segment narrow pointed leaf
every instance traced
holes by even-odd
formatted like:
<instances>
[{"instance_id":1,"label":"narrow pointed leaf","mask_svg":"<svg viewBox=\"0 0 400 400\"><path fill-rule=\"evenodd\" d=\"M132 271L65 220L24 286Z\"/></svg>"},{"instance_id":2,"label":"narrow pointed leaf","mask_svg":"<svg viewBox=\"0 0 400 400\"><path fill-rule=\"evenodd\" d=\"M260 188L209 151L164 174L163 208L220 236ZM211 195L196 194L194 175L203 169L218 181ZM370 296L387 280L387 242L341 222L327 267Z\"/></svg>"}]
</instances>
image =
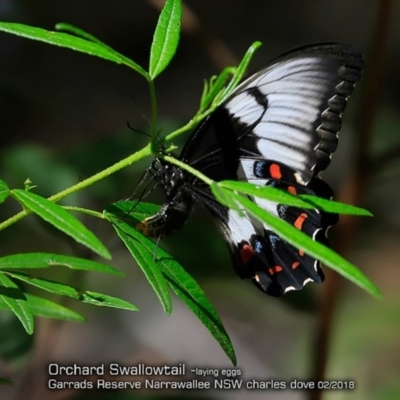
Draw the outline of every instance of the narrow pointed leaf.
<instances>
[{"instance_id":1,"label":"narrow pointed leaf","mask_svg":"<svg viewBox=\"0 0 400 400\"><path fill-rule=\"evenodd\" d=\"M60 295L70 297L81 302L87 303L98 306L104 306L129 310L134 311L138 310L136 306L124 300L115 297L92 291L83 291L71 286L57 282L41 278L31 276L27 274L18 272L7 272L8 275L16 279L20 280L44 290Z\"/></svg>"},{"instance_id":2,"label":"narrow pointed leaf","mask_svg":"<svg viewBox=\"0 0 400 400\"><path fill-rule=\"evenodd\" d=\"M17 189L12 191L13 196L25 207L55 227L71 237L78 242L87 247L104 258L108 259L112 258L109 252L106 248L94 234L90 231L77 219L59 205L31 192L23 190Z\"/></svg>"},{"instance_id":3,"label":"narrow pointed leaf","mask_svg":"<svg viewBox=\"0 0 400 400\"><path fill-rule=\"evenodd\" d=\"M355 206L322 198L310 195L299 195L299 197L317 208L324 211L329 212L352 215L363 216L374 216L371 212L365 209Z\"/></svg>"},{"instance_id":4,"label":"narrow pointed leaf","mask_svg":"<svg viewBox=\"0 0 400 400\"><path fill-rule=\"evenodd\" d=\"M16 284L5 275L2 273L0 273L0 298L9 308L17 317L21 322L23 326L28 334L32 334L34 330L34 320L33 315L29 308L26 305L26 298L22 292Z\"/></svg>"},{"instance_id":5,"label":"narrow pointed leaf","mask_svg":"<svg viewBox=\"0 0 400 400\"><path fill-rule=\"evenodd\" d=\"M10 192L10 190L8 186L4 181L0 179L0 203L4 202L5 199L9 196Z\"/></svg>"},{"instance_id":6,"label":"narrow pointed leaf","mask_svg":"<svg viewBox=\"0 0 400 400\"><path fill-rule=\"evenodd\" d=\"M215 182L213 182L210 187L213 195L221 204L236 211L237 211L242 217L243 213L241 209L233 197L232 192L230 189L226 189L221 183Z\"/></svg>"},{"instance_id":7,"label":"narrow pointed leaf","mask_svg":"<svg viewBox=\"0 0 400 400\"><path fill-rule=\"evenodd\" d=\"M64 266L76 270L91 271L107 273L123 276L124 274L115 268L95 261L75 257L46 253L20 253L13 255L5 256L0 258L0 269L23 269L46 268L53 266Z\"/></svg>"},{"instance_id":8,"label":"narrow pointed leaf","mask_svg":"<svg viewBox=\"0 0 400 400\"><path fill-rule=\"evenodd\" d=\"M76 36L97 44L101 45L101 46L110 50L113 52L119 54L109 46L91 34L79 28L67 23L59 22L61 23L57 23L55 27L57 31L62 31L71 33Z\"/></svg>"},{"instance_id":9,"label":"narrow pointed leaf","mask_svg":"<svg viewBox=\"0 0 400 400\"><path fill-rule=\"evenodd\" d=\"M381 294L377 288L359 269L329 248L313 240L310 237L276 216L270 214L250 200L240 195L234 194L235 199L251 214L258 219L264 222L285 240L297 248L304 250L308 254L323 262L326 265L365 290L377 298L381 298Z\"/></svg>"},{"instance_id":10,"label":"narrow pointed leaf","mask_svg":"<svg viewBox=\"0 0 400 400\"><path fill-rule=\"evenodd\" d=\"M228 85L225 89L223 94L219 100L218 105L224 102L236 88L243 78L246 72L255 52L262 44L260 41L255 41L249 48L236 69L235 73L232 79Z\"/></svg>"},{"instance_id":11,"label":"narrow pointed leaf","mask_svg":"<svg viewBox=\"0 0 400 400\"><path fill-rule=\"evenodd\" d=\"M211 104L216 97L218 93L222 92L224 90L224 86L230 77L236 72L236 68L232 67L227 67L216 77L210 78L210 82L205 81L205 86L203 94L201 100L201 109L204 110Z\"/></svg>"},{"instance_id":12,"label":"narrow pointed leaf","mask_svg":"<svg viewBox=\"0 0 400 400\"><path fill-rule=\"evenodd\" d=\"M91 41L65 33L53 31L49 31L41 28L17 23L0 22L0 31L10 33L30 39L39 41L66 48L98 57L111 61L118 64L125 64L143 76L147 78L148 75L146 71L136 63L115 51L108 46L104 46L102 43Z\"/></svg>"},{"instance_id":13,"label":"narrow pointed leaf","mask_svg":"<svg viewBox=\"0 0 400 400\"><path fill-rule=\"evenodd\" d=\"M44 298L25 293L26 301L26 307L31 311L34 316L77 322L84 322L85 318L81 315L70 309ZM9 308L4 301L0 298L0 310L9 310Z\"/></svg>"},{"instance_id":14,"label":"narrow pointed leaf","mask_svg":"<svg viewBox=\"0 0 400 400\"><path fill-rule=\"evenodd\" d=\"M117 234L121 239L140 267L145 275L160 301L165 313L170 316L172 309L172 301L170 292L166 281L161 272L156 258L160 256L159 252L160 248L156 248L155 242L142 235L132 227L118 217L118 215L124 215L127 209L123 209L124 204L116 203L106 210L105 214L112 224Z\"/></svg>"},{"instance_id":15,"label":"narrow pointed leaf","mask_svg":"<svg viewBox=\"0 0 400 400\"><path fill-rule=\"evenodd\" d=\"M160 14L157 26L153 37L153 41L151 46L149 72L151 78L154 79L166 68L172 59L176 51L179 41L182 13L181 0L167 0Z\"/></svg>"},{"instance_id":16,"label":"narrow pointed leaf","mask_svg":"<svg viewBox=\"0 0 400 400\"><path fill-rule=\"evenodd\" d=\"M141 221L149 216L157 213L160 209L160 205L149 203L129 201L121 201L117 203L112 204L111 207L113 214L123 220L129 221L133 220ZM109 209L105 210L109 212Z\"/></svg>"},{"instance_id":17,"label":"narrow pointed leaf","mask_svg":"<svg viewBox=\"0 0 400 400\"><path fill-rule=\"evenodd\" d=\"M138 311L138 308L134 305L122 299L112 296L96 292L90 291L85 291L82 295L80 301L90 304L98 306L103 306L121 309L132 311Z\"/></svg>"},{"instance_id":18,"label":"narrow pointed leaf","mask_svg":"<svg viewBox=\"0 0 400 400\"><path fill-rule=\"evenodd\" d=\"M268 186L261 186L243 182L233 181L223 181L216 184L223 188L254 196L260 198L267 199L282 204L308 209L313 209L317 208L327 212L365 216L373 216L369 211L362 208L310 195L302 195L296 196L286 191ZM229 193L225 196L229 197Z\"/></svg>"},{"instance_id":19,"label":"narrow pointed leaf","mask_svg":"<svg viewBox=\"0 0 400 400\"><path fill-rule=\"evenodd\" d=\"M286 191L278 189L274 187L268 186L255 185L250 183L245 182L233 181L223 181L216 184L222 189L228 190L225 193L226 197L232 197L233 193L231 192L233 191L249 195L256 197L267 199L278 203L283 204L309 209L314 209L315 206L300 198Z\"/></svg>"},{"instance_id":20,"label":"narrow pointed leaf","mask_svg":"<svg viewBox=\"0 0 400 400\"><path fill-rule=\"evenodd\" d=\"M156 270L160 270L163 276L168 284L175 293L188 307L198 318L220 345L223 350L234 364L236 364L236 358L232 344L226 331L219 317L214 308L194 279L186 272L182 266L167 253L148 238L139 233L129 225L124 228L125 233L130 235L138 241L146 242L144 250L149 254L143 256L154 262ZM159 211L160 207L153 204L145 203L136 204L128 201L114 204L106 210L106 216L108 212L111 218L116 218L123 219L135 226L137 222L136 219L141 220Z\"/></svg>"},{"instance_id":21,"label":"narrow pointed leaf","mask_svg":"<svg viewBox=\"0 0 400 400\"><path fill-rule=\"evenodd\" d=\"M175 293L188 307L198 318L216 340L233 364L236 365L236 357L233 346L220 318L212 305L196 281L183 269L181 265L174 260L170 260L166 259L161 261L162 271L168 282L171 288Z\"/></svg>"},{"instance_id":22,"label":"narrow pointed leaf","mask_svg":"<svg viewBox=\"0 0 400 400\"><path fill-rule=\"evenodd\" d=\"M83 322L85 319L83 316L68 308L47 299L33 295L25 293L26 300L26 304L27 308L31 311L34 316L37 316L50 318L64 320L79 322ZM0 300L0 308L4 310L6 305L4 301Z\"/></svg>"}]
</instances>

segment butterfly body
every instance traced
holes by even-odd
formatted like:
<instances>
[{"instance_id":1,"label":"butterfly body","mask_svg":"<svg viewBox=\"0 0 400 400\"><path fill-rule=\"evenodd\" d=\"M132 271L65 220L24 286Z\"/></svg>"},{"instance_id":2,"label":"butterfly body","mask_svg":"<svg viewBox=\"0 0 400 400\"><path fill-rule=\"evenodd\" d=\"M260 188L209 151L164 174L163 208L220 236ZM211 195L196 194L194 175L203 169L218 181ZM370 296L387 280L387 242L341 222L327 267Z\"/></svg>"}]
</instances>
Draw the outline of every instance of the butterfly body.
<instances>
[{"instance_id":1,"label":"butterfly body","mask_svg":"<svg viewBox=\"0 0 400 400\"><path fill-rule=\"evenodd\" d=\"M333 195L332 189L320 178L320 174L329 164L332 153L336 150L342 115L348 99L361 75L364 59L351 46L343 44L322 44L306 46L289 52L270 62L265 68L254 74L237 87L228 100L200 124L188 139L178 159L198 170L215 181L228 180L239 180L286 190L293 194L311 194L330 199ZM216 201L207 185L196 177L179 167L157 158L153 165L153 175L165 192L166 201L159 213L142 221L137 227L146 235L156 237L165 236L180 230L189 215L194 203L199 202L205 205L216 219L229 245L236 271L241 278L250 278L258 288L270 295L279 296L290 290L300 290L307 282L322 282L324 277L317 261L280 238L271 228L247 214L241 215L236 211L226 208ZM317 210L301 209L258 198L250 198L257 205L301 230L317 241L327 244L326 229L337 222L338 216Z\"/></svg>"}]
</instances>

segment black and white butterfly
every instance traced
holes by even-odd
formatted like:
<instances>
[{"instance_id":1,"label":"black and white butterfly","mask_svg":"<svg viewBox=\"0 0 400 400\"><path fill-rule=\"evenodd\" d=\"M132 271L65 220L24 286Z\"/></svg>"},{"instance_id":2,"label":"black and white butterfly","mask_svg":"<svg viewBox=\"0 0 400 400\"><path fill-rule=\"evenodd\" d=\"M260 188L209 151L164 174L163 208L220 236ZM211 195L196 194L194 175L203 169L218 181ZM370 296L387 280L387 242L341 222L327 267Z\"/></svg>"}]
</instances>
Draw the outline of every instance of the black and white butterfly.
<instances>
[{"instance_id":1,"label":"black and white butterfly","mask_svg":"<svg viewBox=\"0 0 400 400\"><path fill-rule=\"evenodd\" d=\"M199 125L188 139L179 157L183 161L215 181L228 180L237 180L284 189L294 194L311 194L330 199L334 193L319 175L330 163L332 153L336 150L343 112L349 97L360 78L363 66L363 57L348 44L328 43L304 46L288 52L273 60L264 68L255 73L237 87L228 100ZM291 290L300 290L309 282L322 282L324 278L318 261L284 241L266 225L248 215L240 216L236 211L226 208L216 201L206 184L184 170L160 159L155 159L152 170L155 178L164 191L167 200L158 213L144 220L137 227L148 236L159 237L179 231L187 219L194 203L199 202L205 205L216 219L229 245L236 271L241 278L250 278L258 288L270 295L279 296ZM337 222L339 216L315 210L300 209L257 198L252 198L260 207L288 222L317 241L327 244L326 232L329 227Z\"/></svg>"}]
</instances>

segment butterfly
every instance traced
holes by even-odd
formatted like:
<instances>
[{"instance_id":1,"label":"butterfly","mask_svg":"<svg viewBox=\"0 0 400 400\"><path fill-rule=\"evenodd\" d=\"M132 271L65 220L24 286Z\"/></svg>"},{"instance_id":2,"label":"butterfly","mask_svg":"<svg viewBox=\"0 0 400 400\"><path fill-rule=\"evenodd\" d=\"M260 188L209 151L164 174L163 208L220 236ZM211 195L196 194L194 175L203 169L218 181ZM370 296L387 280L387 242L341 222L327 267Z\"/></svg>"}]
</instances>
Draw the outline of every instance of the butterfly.
<instances>
[{"instance_id":1,"label":"butterfly","mask_svg":"<svg viewBox=\"0 0 400 400\"><path fill-rule=\"evenodd\" d=\"M310 194L329 199L333 197L333 190L321 179L320 174L329 165L332 153L336 150L343 112L356 84L360 79L364 63L362 55L349 45L338 43L311 44L290 51L272 60L263 68L242 82L224 103L220 106L193 131L183 148L178 159L196 169L215 181L236 180L283 189L293 194ZM180 231L196 202L203 204L215 218L229 246L235 270L242 279L251 279L256 286L268 295L279 296L291 290L300 290L309 282L321 283L325 278L317 260L286 242L266 224L221 205L213 196L208 185L183 169L156 157L151 168L153 176L165 193L166 201L158 213L143 220L136 228L149 237L161 237ZM258 198L251 198L257 205L294 226L317 241L328 245L327 229L338 221L338 215L311 209L301 209Z\"/></svg>"}]
</instances>

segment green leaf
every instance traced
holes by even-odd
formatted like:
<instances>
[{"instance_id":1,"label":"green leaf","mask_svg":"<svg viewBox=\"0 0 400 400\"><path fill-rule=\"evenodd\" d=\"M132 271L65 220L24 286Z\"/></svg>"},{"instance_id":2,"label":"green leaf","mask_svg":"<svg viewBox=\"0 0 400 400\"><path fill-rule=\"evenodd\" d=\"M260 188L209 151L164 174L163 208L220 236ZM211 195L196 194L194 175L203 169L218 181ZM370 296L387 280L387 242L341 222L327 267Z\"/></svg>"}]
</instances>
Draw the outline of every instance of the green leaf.
<instances>
[{"instance_id":1,"label":"green leaf","mask_svg":"<svg viewBox=\"0 0 400 400\"><path fill-rule=\"evenodd\" d=\"M2 273L0 273L0 299L4 301L10 310L13 311L20 321L28 334L32 334L34 330L34 319L32 313L26 305L26 298L22 292L16 284L6 276Z\"/></svg>"},{"instance_id":2,"label":"green leaf","mask_svg":"<svg viewBox=\"0 0 400 400\"><path fill-rule=\"evenodd\" d=\"M86 319L79 314L63 306L44 298L25 293L26 301L26 307L31 311L33 315L38 316L56 319L73 321L78 322L82 322ZM4 301L0 299L0 309L9 309Z\"/></svg>"},{"instance_id":3,"label":"green leaf","mask_svg":"<svg viewBox=\"0 0 400 400\"><path fill-rule=\"evenodd\" d=\"M206 80L200 103L200 109L198 113L203 112L210 106L214 109L227 100L227 99L232 93L243 78L250 63L255 51L261 46L261 42L256 41L250 46L240 63L238 67L226 67L217 77L213 76L208 82ZM231 78L227 86L226 83L228 80L230 76Z\"/></svg>"},{"instance_id":4,"label":"green leaf","mask_svg":"<svg viewBox=\"0 0 400 400\"><path fill-rule=\"evenodd\" d=\"M155 30L151 47L150 55L149 72L151 79L155 79L168 65L172 59L176 51L179 41L182 13L182 9L181 0L167 0L160 14L157 26Z\"/></svg>"},{"instance_id":5,"label":"green leaf","mask_svg":"<svg viewBox=\"0 0 400 400\"><path fill-rule=\"evenodd\" d=\"M80 37L91 42L96 43L107 49L108 49L117 54L119 54L109 46L91 34L79 28L67 23L66 23L61 22L56 24L55 29L59 31L62 31L71 33L76 36Z\"/></svg>"},{"instance_id":6,"label":"green leaf","mask_svg":"<svg viewBox=\"0 0 400 400\"><path fill-rule=\"evenodd\" d=\"M237 192L248 195L273 201L282 204L309 209L314 209L315 206L286 191L269 186L261 186L245 182L233 181L222 181L214 185L218 185L221 189L225 189L224 193L226 197L231 198L235 194L232 192Z\"/></svg>"},{"instance_id":7,"label":"green leaf","mask_svg":"<svg viewBox=\"0 0 400 400\"><path fill-rule=\"evenodd\" d=\"M108 208L105 210L111 212L120 219L124 220L127 218L130 220L136 220L135 223L157 213L160 209L160 205L150 203L130 201L122 201L112 204L111 206L111 211Z\"/></svg>"},{"instance_id":8,"label":"green leaf","mask_svg":"<svg viewBox=\"0 0 400 400\"><path fill-rule=\"evenodd\" d=\"M20 321L10 309L3 300L0 300L0 304L2 305L0 313L0 358L6 362L11 362L22 359L25 356L33 349L34 343L34 339L33 335L28 334ZM7 312L2 312L4 310Z\"/></svg>"},{"instance_id":9,"label":"green leaf","mask_svg":"<svg viewBox=\"0 0 400 400\"><path fill-rule=\"evenodd\" d=\"M236 365L236 357L233 346L220 318L212 305L198 284L182 267L179 263L174 260L164 259L160 261L163 273L172 289L175 293L188 307L198 318L220 345L223 350L234 365Z\"/></svg>"},{"instance_id":10,"label":"green leaf","mask_svg":"<svg viewBox=\"0 0 400 400\"><path fill-rule=\"evenodd\" d=\"M322 198L316 196L308 195L299 195L300 198L306 201L316 208L328 212L343 214L363 216L374 216L371 212L365 209L351 205Z\"/></svg>"},{"instance_id":11,"label":"green leaf","mask_svg":"<svg viewBox=\"0 0 400 400\"><path fill-rule=\"evenodd\" d=\"M221 204L238 212L240 216L244 216L242 209L240 208L232 195L232 191L223 187L221 183L215 182L213 182L210 187L211 191L214 196Z\"/></svg>"},{"instance_id":12,"label":"green leaf","mask_svg":"<svg viewBox=\"0 0 400 400\"><path fill-rule=\"evenodd\" d=\"M66 234L70 236L75 240L90 249L104 258L109 259L112 257L106 248L95 235L84 226L81 222L60 206L34 193L18 189L16 189L12 191L12 195L25 207Z\"/></svg>"},{"instance_id":13,"label":"green leaf","mask_svg":"<svg viewBox=\"0 0 400 400\"><path fill-rule=\"evenodd\" d=\"M0 203L4 202L5 199L9 196L10 192L10 190L8 186L4 181L0 179Z\"/></svg>"},{"instance_id":14,"label":"green leaf","mask_svg":"<svg viewBox=\"0 0 400 400\"><path fill-rule=\"evenodd\" d=\"M220 187L245 194L287 205L308 209L313 209L317 208L327 212L365 216L373 216L368 210L354 206L310 195L302 195L296 196L284 190L275 188L275 187L255 185L250 183L234 181L220 181L222 182L212 184ZM222 201L225 205L221 192L217 192L212 186L213 193L216 197L220 196ZM231 196L229 192L225 192L225 201Z\"/></svg>"},{"instance_id":15,"label":"green leaf","mask_svg":"<svg viewBox=\"0 0 400 400\"><path fill-rule=\"evenodd\" d=\"M74 270L93 271L113 274L123 276L124 274L115 268L101 263L90 260L74 257L48 253L21 253L19 254L11 255L0 258L0 269L22 269L45 268L58 265L59 266L65 266Z\"/></svg>"},{"instance_id":16,"label":"green leaf","mask_svg":"<svg viewBox=\"0 0 400 400\"><path fill-rule=\"evenodd\" d=\"M234 194L235 199L251 214L258 219L265 223L285 240L292 245L299 249L303 249L307 254L321 261L329 267L368 292L377 298L381 298L381 294L374 284L355 266L329 248L313 240L307 235L286 222L262 209L250 200L240 195Z\"/></svg>"},{"instance_id":17,"label":"green leaf","mask_svg":"<svg viewBox=\"0 0 400 400\"><path fill-rule=\"evenodd\" d=\"M139 259L135 252L137 250L133 246L131 252L137 261L143 258L148 259L155 265L151 267L161 271L163 276L170 287L199 319L217 341L223 350L234 364L236 364L236 358L232 344L226 331L218 315L210 302L206 297L203 291L191 276L183 269L181 265L162 249L148 238L139 233L129 225L123 227L125 234L135 238L136 242L135 246L142 246L139 241L143 241L143 248L140 248ZM136 203L129 201L112 204L104 213L113 221L117 218L122 218L134 225L139 221L159 211L160 207L156 205L148 203Z\"/></svg>"},{"instance_id":18,"label":"green leaf","mask_svg":"<svg viewBox=\"0 0 400 400\"><path fill-rule=\"evenodd\" d=\"M132 222L132 215L127 215L131 207L125 202L111 204L105 212L106 217L109 219L117 233L140 267L145 275L160 301L165 313L170 316L172 309L172 301L170 292L166 281L160 270L157 259L166 257L170 258L170 256L155 245L153 241L144 236L131 226L119 218L128 218ZM137 208L143 207L142 205L138 205Z\"/></svg>"},{"instance_id":19,"label":"green leaf","mask_svg":"<svg viewBox=\"0 0 400 400\"><path fill-rule=\"evenodd\" d=\"M27 274L18 272L7 272L8 275L16 279L20 280L44 290L60 295L70 297L81 302L87 303L98 306L105 306L134 311L139 309L131 303L115 297L91 291L82 291L74 287L65 284L41 278L31 276Z\"/></svg>"},{"instance_id":20,"label":"green leaf","mask_svg":"<svg viewBox=\"0 0 400 400\"><path fill-rule=\"evenodd\" d=\"M5 22L0 22L0 31L2 31L20 36L30 39L40 41L84 53L111 61L118 64L125 64L143 76L147 79L148 75L146 71L136 63L115 51L108 46L99 43L99 41L95 42L71 35L65 33L50 31L40 28L22 24Z\"/></svg>"},{"instance_id":21,"label":"green leaf","mask_svg":"<svg viewBox=\"0 0 400 400\"><path fill-rule=\"evenodd\" d=\"M261 42L257 41L251 45L242 59L239 65L236 69L236 71L232 79L218 100L218 105L226 101L227 99L237 87L242 80L247 70L250 63L255 52L262 44Z\"/></svg>"},{"instance_id":22,"label":"green leaf","mask_svg":"<svg viewBox=\"0 0 400 400\"><path fill-rule=\"evenodd\" d=\"M218 77L214 76L208 81L210 82L205 81L205 84L202 97L200 103L200 111L203 111L207 109L216 97L217 97L218 93L222 93L225 85L229 78L229 77L233 76L237 69L234 67L225 67Z\"/></svg>"},{"instance_id":23,"label":"green leaf","mask_svg":"<svg viewBox=\"0 0 400 400\"><path fill-rule=\"evenodd\" d=\"M119 298L104 294L96 292L90 291L86 291L82 293L80 301L94 305L99 306L104 306L121 309L132 311L138 311L138 308L129 302Z\"/></svg>"}]
</instances>

